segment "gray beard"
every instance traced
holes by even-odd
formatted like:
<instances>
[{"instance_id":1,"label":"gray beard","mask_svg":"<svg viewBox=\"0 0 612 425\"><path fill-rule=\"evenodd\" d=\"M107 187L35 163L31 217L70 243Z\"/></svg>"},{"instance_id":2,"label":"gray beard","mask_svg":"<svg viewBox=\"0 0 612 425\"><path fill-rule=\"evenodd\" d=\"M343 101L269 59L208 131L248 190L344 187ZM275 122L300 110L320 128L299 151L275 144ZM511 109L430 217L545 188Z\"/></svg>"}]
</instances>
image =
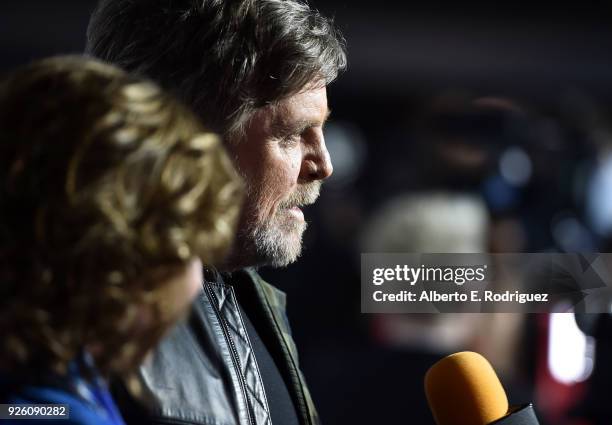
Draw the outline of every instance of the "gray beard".
<instances>
[{"instance_id":1,"label":"gray beard","mask_svg":"<svg viewBox=\"0 0 612 425\"><path fill-rule=\"evenodd\" d=\"M261 226L256 227L251 230L250 235L254 249L255 257L255 262L260 265L265 265L273 267L284 267L296 261L299 257L302 251L302 237L307 225L305 222L288 222L280 223L278 217L272 222L268 222Z\"/></svg>"},{"instance_id":2,"label":"gray beard","mask_svg":"<svg viewBox=\"0 0 612 425\"><path fill-rule=\"evenodd\" d=\"M263 222L252 221L247 219L247 223L239 229L232 252L227 261L226 268L235 269L246 267L258 267L263 266L284 267L296 261L302 252L302 237L307 226L306 222L295 220L286 209L296 205L306 205L314 203L320 192L321 182L314 182L302 187L293 194L290 199L282 203L276 213L270 220ZM243 210L243 214L250 213Z\"/></svg>"},{"instance_id":3,"label":"gray beard","mask_svg":"<svg viewBox=\"0 0 612 425\"><path fill-rule=\"evenodd\" d=\"M276 216L273 220L258 225L252 223L239 230L231 250L224 264L220 265L220 270L231 271L247 267L261 267L266 266L275 267L284 267L296 261L302 252L302 236L307 226L306 222L287 221L283 222Z\"/></svg>"},{"instance_id":4,"label":"gray beard","mask_svg":"<svg viewBox=\"0 0 612 425\"><path fill-rule=\"evenodd\" d=\"M235 270L246 267L260 267L264 266L277 267L284 267L296 261L302 252L302 236L307 226L305 222L296 221L289 218L283 220L282 214L264 223L249 223L238 232L233 248L225 263L221 268L228 271Z\"/></svg>"}]
</instances>

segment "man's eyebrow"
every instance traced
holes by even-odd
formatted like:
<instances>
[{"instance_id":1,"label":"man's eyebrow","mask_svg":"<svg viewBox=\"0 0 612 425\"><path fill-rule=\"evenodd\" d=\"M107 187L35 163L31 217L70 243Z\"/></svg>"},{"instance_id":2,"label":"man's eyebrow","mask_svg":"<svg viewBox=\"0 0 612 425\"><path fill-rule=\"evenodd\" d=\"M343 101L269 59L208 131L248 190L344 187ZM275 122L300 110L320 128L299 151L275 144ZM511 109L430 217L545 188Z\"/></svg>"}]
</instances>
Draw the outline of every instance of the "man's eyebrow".
<instances>
[{"instance_id":1,"label":"man's eyebrow","mask_svg":"<svg viewBox=\"0 0 612 425\"><path fill-rule=\"evenodd\" d=\"M318 126L324 126L328 119L331 114L331 110L328 109L325 116L321 122L310 120L302 120L290 123L285 122L281 121L273 122L271 125L271 130L273 134L281 135L288 134L296 133L300 133L306 129Z\"/></svg>"}]
</instances>

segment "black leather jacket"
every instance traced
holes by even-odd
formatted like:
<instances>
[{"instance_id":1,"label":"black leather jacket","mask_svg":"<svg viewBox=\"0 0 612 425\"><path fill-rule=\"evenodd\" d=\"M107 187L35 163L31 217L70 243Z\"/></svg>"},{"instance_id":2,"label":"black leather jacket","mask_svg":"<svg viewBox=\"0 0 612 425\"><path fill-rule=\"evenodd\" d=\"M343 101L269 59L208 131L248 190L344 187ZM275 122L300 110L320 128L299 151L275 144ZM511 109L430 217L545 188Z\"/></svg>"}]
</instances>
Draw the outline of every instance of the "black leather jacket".
<instances>
[{"instance_id":1,"label":"black leather jacket","mask_svg":"<svg viewBox=\"0 0 612 425\"><path fill-rule=\"evenodd\" d=\"M216 272L207 271L203 289L196 300L193 313L188 321L174 329L139 370L135 379L141 388L140 395L133 399L123 385L116 386L114 393L127 423L225 425L271 425L268 402L257 364L241 315L232 285L220 283ZM285 311L285 294L264 281L254 270L246 269L231 275L233 285L243 285L255 302L255 314L252 318L268 349L278 365L287 385L302 425L312 425L320 423L298 364L296 347L291 337Z\"/></svg>"}]
</instances>

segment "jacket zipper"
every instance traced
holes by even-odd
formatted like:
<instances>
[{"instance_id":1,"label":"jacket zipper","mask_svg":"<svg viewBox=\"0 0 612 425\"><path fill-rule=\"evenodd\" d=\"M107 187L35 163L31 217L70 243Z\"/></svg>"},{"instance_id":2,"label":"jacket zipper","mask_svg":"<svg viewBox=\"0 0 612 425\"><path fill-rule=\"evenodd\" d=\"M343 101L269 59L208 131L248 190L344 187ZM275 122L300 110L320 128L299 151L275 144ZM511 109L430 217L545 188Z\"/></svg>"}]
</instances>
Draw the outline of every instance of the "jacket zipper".
<instances>
[{"instance_id":1,"label":"jacket zipper","mask_svg":"<svg viewBox=\"0 0 612 425\"><path fill-rule=\"evenodd\" d=\"M241 372L238 354L233 341L230 335L226 321L222 316L218 308L218 299L215 293L211 289L207 282L204 286L207 293L212 302L213 308L218 318L222 328L224 336L230 347L230 351L232 355L232 361L239 379L240 386L245 400L248 420L251 425L256 425L251 410L251 404L247 389L246 380Z\"/></svg>"}]
</instances>

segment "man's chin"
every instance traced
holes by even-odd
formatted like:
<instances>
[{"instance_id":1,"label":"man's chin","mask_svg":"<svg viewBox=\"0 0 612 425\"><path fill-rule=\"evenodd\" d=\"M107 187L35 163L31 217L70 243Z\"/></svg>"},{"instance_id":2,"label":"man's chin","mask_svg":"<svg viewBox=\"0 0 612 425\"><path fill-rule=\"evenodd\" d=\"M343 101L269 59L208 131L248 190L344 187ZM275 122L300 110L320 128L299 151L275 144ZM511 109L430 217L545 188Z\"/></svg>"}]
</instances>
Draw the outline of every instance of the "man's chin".
<instances>
[{"instance_id":1,"label":"man's chin","mask_svg":"<svg viewBox=\"0 0 612 425\"><path fill-rule=\"evenodd\" d=\"M300 256L302 252L302 246L300 241L300 244L294 248L285 250L284 252L280 254L268 259L269 260L267 264L271 267L279 268L280 267L285 267L297 261Z\"/></svg>"},{"instance_id":2,"label":"man's chin","mask_svg":"<svg viewBox=\"0 0 612 425\"><path fill-rule=\"evenodd\" d=\"M280 267L284 267L296 261L302 253L302 238L303 230L292 229L291 233L283 230L269 233L255 240L258 257L260 266Z\"/></svg>"},{"instance_id":3,"label":"man's chin","mask_svg":"<svg viewBox=\"0 0 612 425\"><path fill-rule=\"evenodd\" d=\"M245 233L239 234L232 252L228 258L226 269L236 269L248 267L284 267L296 261L302 252L302 236L306 227L306 222L300 222L298 227L294 221L290 223L284 222L273 226L268 225L257 228Z\"/></svg>"}]
</instances>

